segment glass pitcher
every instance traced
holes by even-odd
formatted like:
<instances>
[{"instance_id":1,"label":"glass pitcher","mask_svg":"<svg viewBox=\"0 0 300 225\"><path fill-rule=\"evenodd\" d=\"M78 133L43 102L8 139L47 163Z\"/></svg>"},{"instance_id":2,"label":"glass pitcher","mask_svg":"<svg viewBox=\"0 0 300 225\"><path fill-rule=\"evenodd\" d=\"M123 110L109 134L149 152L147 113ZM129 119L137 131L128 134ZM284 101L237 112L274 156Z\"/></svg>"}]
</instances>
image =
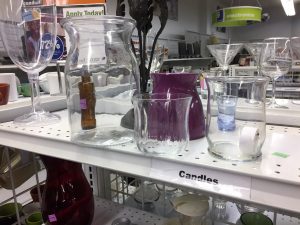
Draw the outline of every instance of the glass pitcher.
<instances>
[{"instance_id":1,"label":"glass pitcher","mask_svg":"<svg viewBox=\"0 0 300 225\"><path fill-rule=\"evenodd\" d=\"M208 85L208 95L206 129L209 146L209 151L214 155L229 160L235 160L242 161L253 160L261 155L261 148L264 142L266 134L266 118L265 103L266 89L270 79L266 77L249 77L207 77L206 81Z\"/></svg>"},{"instance_id":2,"label":"glass pitcher","mask_svg":"<svg viewBox=\"0 0 300 225\"><path fill-rule=\"evenodd\" d=\"M68 34L70 39L70 46L65 68L68 110L71 129L71 138L74 142L86 145L99 146L107 146L125 143L133 139L133 131L121 126L121 121L124 115L133 108L131 101L131 97L135 91L139 92L139 76L137 63L131 48L131 37L135 24L134 20L127 18L112 16L101 16L97 17L74 17L64 19L61 24Z\"/></svg>"}]
</instances>

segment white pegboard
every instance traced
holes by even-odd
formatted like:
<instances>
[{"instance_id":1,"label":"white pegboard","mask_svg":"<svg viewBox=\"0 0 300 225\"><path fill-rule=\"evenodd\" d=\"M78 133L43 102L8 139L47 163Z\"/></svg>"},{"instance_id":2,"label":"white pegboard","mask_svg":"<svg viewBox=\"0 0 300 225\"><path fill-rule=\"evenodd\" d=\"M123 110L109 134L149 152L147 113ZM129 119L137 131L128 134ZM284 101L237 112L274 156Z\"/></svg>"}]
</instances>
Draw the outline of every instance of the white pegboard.
<instances>
[{"instance_id":1,"label":"white pegboard","mask_svg":"<svg viewBox=\"0 0 300 225\"><path fill-rule=\"evenodd\" d=\"M95 212L93 225L111 225L114 220L121 217L125 217L129 219L130 220L132 224L141 225L163 225L165 221L166 220L162 217L157 216L153 214L140 210L115 203L107 200L99 199L95 199Z\"/></svg>"},{"instance_id":2,"label":"white pegboard","mask_svg":"<svg viewBox=\"0 0 300 225\"><path fill-rule=\"evenodd\" d=\"M110 201L98 198L94 198L95 200L94 218L93 219L92 225L111 225L114 220L118 218L124 217L130 220L132 225L163 225L165 220L164 218L136 209L130 207L126 207ZM21 225L25 225L25 218L23 215L20 219L21 221ZM12 225L18 225L17 222Z\"/></svg>"}]
</instances>

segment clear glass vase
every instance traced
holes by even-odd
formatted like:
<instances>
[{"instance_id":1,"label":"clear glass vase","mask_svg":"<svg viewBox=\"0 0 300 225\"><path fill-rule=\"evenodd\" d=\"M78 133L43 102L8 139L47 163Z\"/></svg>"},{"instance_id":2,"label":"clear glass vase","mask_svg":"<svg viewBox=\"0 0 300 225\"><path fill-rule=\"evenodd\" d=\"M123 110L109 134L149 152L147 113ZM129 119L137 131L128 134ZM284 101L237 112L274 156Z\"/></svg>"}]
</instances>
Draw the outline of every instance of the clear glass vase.
<instances>
[{"instance_id":1,"label":"clear glass vase","mask_svg":"<svg viewBox=\"0 0 300 225\"><path fill-rule=\"evenodd\" d=\"M261 149L265 139L266 133L266 117L265 102L266 90L269 80L267 77L257 77L245 76L243 77L207 77L206 80L208 84L208 92L209 96L207 106L206 126L207 138L209 145L209 151L216 156L224 159L242 161L254 160L261 155Z\"/></svg>"},{"instance_id":2,"label":"clear glass vase","mask_svg":"<svg viewBox=\"0 0 300 225\"><path fill-rule=\"evenodd\" d=\"M133 131L124 127L133 127L133 114L131 98L134 92L139 92L139 74L136 59L132 51L131 40L132 32L135 26L134 20L122 17L108 16L100 16L96 18L84 17L75 17L64 19L61 24L67 32L70 38L70 46L65 68L68 107L72 141L85 145L100 146L108 146L126 143L133 139ZM127 118L125 122L123 116L129 112L132 112Z\"/></svg>"}]
</instances>

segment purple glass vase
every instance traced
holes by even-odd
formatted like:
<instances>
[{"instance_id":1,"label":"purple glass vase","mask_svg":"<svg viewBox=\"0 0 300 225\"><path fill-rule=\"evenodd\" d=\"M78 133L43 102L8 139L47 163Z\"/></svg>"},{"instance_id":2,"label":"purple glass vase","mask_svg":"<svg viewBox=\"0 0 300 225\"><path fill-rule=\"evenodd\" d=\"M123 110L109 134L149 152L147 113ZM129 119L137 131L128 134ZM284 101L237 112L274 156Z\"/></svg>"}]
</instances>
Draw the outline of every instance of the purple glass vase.
<instances>
[{"instance_id":1,"label":"purple glass vase","mask_svg":"<svg viewBox=\"0 0 300 225\"><path fill-rule=\"evenodd\" d=\"M49 225L91 225L94 213L94 203L92 190L83 172L81 164L60 159L44 156L40 156L47 170L47 177L42 198L42 213L44 222Z\"/></svg>"},{"instance_id":2,"label":"purple glass vase","mask_svg":"<svg viewBox=\"0 0 300 225\"><path fill-rule=\"evenodd\" d=\"M190 108L189 117L189 128L190 140L194 140L205 136L205 119L202 104L196 88L197 74L189 73L151 73L151 77L153 81L153 93L181 93L188 94L192 96L192 100Z\"/></svg>"}]
</instances>

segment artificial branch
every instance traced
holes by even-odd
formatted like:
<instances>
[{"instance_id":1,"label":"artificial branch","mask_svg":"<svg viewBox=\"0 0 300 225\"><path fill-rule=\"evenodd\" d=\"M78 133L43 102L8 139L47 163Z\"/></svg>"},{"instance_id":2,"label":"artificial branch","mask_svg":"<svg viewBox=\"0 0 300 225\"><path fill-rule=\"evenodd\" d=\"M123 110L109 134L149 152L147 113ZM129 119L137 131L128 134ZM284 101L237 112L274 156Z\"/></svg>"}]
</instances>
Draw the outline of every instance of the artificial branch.
<instances>
[{"instance_id":1,"label":"artificial branch","mask_svg":"<svg viewBox=\"0 0 300 225\"><path fill-rule=\"evenodd\" d=\"M167 5L166 0L128 0L129 6L129 13L132 18L136 20L136 27L138 31L139 43L139 49L140 53L139 55L140 59L140 63L139 67L140 71L140 85L142 94L147 92L147 84L150 77L150 71L152 63L154 52L155 54L155 48L158 38L162 32L165 27L167 21L168 15L168 9ZM156 3L160 11L160 17L159 15L160 23L160 28L155 37L151 50L148 66L148 68L146 67L147 51L147 35L152 27L153 14L154 8L154 2Z\"/></svg>"}]
</instances>

